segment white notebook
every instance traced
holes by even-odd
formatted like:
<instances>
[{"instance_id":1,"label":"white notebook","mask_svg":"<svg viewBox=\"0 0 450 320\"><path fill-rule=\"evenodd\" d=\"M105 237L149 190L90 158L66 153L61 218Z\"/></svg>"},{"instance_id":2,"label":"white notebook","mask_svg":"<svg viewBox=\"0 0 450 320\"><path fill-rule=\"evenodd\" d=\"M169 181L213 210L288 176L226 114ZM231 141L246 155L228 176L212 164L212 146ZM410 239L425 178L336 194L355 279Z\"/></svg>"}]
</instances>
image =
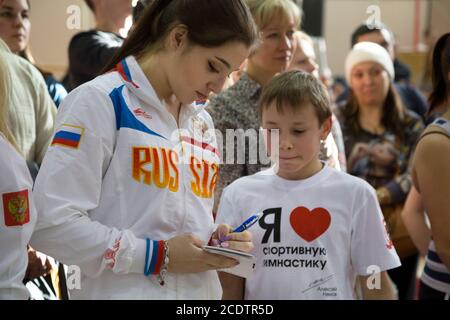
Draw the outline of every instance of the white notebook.
<instances>
[{"instance_id":1,"label":"white notebook","mask_svg":"<svg viewBox=\"0 0 450 320\"><path fill-rule=\"evenodd\" d=\"M203 249L208 252L221 255L235 259L241 262L236 266L231 268L221 269L217 271L221 271L236 275L244 278L248 278L252 274L255 267L256 261L256 257L251 254L240 251L219 247L210 246L204 246Z\"/></svg>"}]
</instances>

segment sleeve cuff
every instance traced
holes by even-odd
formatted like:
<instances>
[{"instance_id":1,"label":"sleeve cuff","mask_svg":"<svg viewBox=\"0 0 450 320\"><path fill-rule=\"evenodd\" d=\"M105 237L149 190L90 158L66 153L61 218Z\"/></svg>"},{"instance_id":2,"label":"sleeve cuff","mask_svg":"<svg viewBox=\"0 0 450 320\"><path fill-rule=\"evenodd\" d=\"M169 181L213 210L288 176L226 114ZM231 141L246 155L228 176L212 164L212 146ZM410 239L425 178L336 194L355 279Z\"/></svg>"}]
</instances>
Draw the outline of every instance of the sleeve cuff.
<instances>
[{"instance_id":1,"label":"sleeve cuff","mask_svg":"<svg viewBox=\"0 0 450 320\"><path fill-rule=\"evenodd\" d=\"M146 240L142 239L136 239L136 249L134 255L134 257L130 270L131 273L135 273L144 274L145 255L146 253Z\"/></svg>"}]
</instances>

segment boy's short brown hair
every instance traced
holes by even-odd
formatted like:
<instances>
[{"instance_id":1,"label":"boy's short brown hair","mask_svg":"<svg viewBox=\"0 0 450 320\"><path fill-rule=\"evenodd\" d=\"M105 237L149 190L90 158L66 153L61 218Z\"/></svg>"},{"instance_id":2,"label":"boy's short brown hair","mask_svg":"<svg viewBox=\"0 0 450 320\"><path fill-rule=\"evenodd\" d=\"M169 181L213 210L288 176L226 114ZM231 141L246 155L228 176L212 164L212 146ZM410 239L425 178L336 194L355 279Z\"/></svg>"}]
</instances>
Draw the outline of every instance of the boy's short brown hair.
<instances>
[{"instance_id":1,"label":"boy's short brown hair","mask_svg":"<svg viewBox=\"0 0 450 320\"><path fill-rule=\"evenodd\" d=\"M319 120L319 125L323 124L325 120L332 116L331 111L329 98L326 87L315 77L311 74L300 71L290 71L281 74L274 77L265 88L259 101L260 119L262 119L262 112L266 109L274 102L276 103L277 111L282 113L284 107L288 106L296 110L300 109L307 103L311 103Z\"/></svg>"}]
</instances>

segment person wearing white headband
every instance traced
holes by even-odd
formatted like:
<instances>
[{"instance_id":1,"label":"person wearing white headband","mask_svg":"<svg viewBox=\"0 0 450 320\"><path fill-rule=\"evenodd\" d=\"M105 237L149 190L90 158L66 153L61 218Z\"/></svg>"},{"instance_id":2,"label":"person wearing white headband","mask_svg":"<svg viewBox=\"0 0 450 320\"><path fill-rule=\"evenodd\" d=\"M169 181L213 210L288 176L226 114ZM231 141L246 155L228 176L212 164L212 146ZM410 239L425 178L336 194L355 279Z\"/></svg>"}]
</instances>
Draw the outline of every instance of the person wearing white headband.
<instances>
[{"instance_id":1,"label":"person wearing white headband","mask_svg":"<svg viewBox=\"0 0 450 320\"><path fill-rule=\"evenodd\" d=\"M419 116L405 108L398 95L393 83L395 76L392 60L386 50L378 44L367 42L360 42L353 47L346 58L345 67L347 81L350 87L349 99L344 104L340 105L336 113L342 128L347 159L347 172L368 181L376 190L379 202L385 218L388 231L391 235L393 243L402 261L402 266L388 272L398 289L400 299L405 299L416 270L417 260L417 250L409 237L400 216L401 210L412 184L409 163L416 142L423 128L423 124Z\"/></svg>"},{"instance_id":2,"label":"person wearing white headband","mask_svg":"<svg viewBox=\"0 0 450 320\"><path fill-rule=\"evenodd\" d=\"M362 62L375 62L382 66L389 76L392 82L395 77L395 73L393 63L389 54L386 49L379 45L375 43L371 42L360 42L355 45L347 56L345 66L345 70L346 80L351 88L351 72L354 66Z\"/></svg>"}]
</instances>

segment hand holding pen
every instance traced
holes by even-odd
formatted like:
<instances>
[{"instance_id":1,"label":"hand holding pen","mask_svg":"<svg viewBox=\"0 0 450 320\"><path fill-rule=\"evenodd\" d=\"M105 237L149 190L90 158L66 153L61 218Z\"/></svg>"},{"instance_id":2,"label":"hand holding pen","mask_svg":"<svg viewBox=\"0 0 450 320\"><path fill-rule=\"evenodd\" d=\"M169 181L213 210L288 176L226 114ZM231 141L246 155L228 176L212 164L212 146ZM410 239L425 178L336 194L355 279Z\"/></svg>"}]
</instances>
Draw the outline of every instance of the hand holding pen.
<instances>
[{"instance_id":1,"label":"hand holding pen","mask_svg":"<svg viewBox=\"0 0 450 320\"><path fill-rule=\"evenodd\" d=\"M213 244L223 247L242 251L247 252L251 251L253 248L253 244L251 241L251 233L246 230L256 223L262 215L262 213L258 213L245 220L242 224L234 229L232 229L229 225L223 224L218 227L213 237Z\"/></svg>"},{"instance_id":2,"label":"hand holding pen","mask_svg":"<svg viewBox=\"0 0 450 320\"><path fill-rule=\"evenodd\" d=\"M262 215L262 213L258 213L254 215L253 215L242 223L242 224L233 230L233 233L242 232L246 230L256 223L261 217Z\"/></svg>"}]
</instances>

